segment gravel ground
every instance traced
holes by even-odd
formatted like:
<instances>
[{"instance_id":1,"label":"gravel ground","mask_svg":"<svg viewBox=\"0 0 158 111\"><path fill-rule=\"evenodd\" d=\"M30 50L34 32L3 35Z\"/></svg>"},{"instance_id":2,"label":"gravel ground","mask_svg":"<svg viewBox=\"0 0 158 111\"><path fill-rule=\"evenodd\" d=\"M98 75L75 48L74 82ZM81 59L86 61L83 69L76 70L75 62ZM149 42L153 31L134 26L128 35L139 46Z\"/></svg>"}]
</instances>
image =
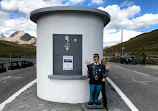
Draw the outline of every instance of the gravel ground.
<instances>
[{"instance_id":1,"label":"gravel ground","mask_svg":"<svg viewBox=\"0 0 158 111\"><path fill-rule=\"evenodd\" d=\"M34 85L30 88L28 89L17 97L17 98L6 106L3 111L83 111L83 110L80 104L68 104L52 102L46 101L41 99L36 96L36 84Z\"/></svg>"},{"instance_id":2,"label":"gravel ground","mask_svg":"<svg viewBox=\"0 0 158 111\"><path fill-rule=\"evenodd\" d=\"M106 89L107 101L107 105L109 109L108 111L131 111L128 107L116 92L108 82L106 85Z\"/></svg>"}]
</instances>

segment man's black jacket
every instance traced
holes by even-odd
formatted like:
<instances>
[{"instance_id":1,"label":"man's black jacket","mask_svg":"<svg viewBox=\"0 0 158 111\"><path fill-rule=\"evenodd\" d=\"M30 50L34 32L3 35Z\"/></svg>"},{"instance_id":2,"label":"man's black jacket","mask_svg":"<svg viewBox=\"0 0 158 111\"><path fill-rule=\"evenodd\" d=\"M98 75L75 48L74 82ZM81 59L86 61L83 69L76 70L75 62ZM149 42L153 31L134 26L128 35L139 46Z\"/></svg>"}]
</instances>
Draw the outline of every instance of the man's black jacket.
<instances>
[{"instance_id":1,"label":"man's black jacket","mask_svg":"<svg viewBox=\"0 0 158 111\"><path fill-rule=\"evenodd\" d=\"M88 78L90 78L89 84L96 84L94 85L102 84L102 79L106 77L105 73L106 75L105 69L105 65L102 65L98 63L96 64L97 63L93 63L89 65L87 65L88 69Z\"/></svg>"}]
</instances>

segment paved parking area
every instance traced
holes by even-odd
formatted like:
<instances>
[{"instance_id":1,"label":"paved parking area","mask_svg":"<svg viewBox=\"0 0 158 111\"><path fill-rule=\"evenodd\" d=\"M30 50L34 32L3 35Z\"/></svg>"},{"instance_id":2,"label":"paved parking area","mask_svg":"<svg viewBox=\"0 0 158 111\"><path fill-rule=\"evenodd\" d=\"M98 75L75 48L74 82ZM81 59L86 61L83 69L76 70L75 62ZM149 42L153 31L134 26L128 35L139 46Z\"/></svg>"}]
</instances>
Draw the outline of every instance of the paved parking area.
<instances>
[{"instance_id":1,"label":"paved parking area","mask_svg":"<svg viewBox=\"0 0 158 111\"><path fill-rule=\"evenodd\" d=\"M37 97L36 92L36 84L34 84L34 85L25 91L21 94L14 100L10 103L6 105L6 107L1 111L91 111L89 110L85 110L82 105L84 104L73 104L59 103L46 101L41 99ZM119 96L109 84L106 85L108 103L109 111L130 111L126 105ZM98 111L103 111L103 110L96 110ZM91 110L94 111L96 111L95 110ZM104 111L107 111L105 109Z\"/></svg>"},{"instance_id":2,"label":"paved parking area","mask_svg":"<svg viewBox=\"0 0 158 111\"><path fill-rule=\"evenodd\" d=\"M129 65L123 64L109 63L110 65L109 77L123 92L132 102L140 111L157 111L158 107L157 100L158 102L158 86L157 88L158 82L158 66L154 66L148 65L144 66L138 65Z\"/></svg>"}]
</instances>

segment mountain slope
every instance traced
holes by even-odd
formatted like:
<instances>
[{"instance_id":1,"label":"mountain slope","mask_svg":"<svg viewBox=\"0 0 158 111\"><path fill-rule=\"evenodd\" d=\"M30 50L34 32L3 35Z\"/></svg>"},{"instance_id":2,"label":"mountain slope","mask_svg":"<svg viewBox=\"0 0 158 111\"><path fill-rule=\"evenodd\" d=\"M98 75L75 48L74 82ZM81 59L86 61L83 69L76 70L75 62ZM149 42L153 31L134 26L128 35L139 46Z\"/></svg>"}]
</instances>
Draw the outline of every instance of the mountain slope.
<instances>
[{"instance_id":1,"label":"mountain slope","mask_svg":"<svg viewBox=\"0 0 158 111\"><path fill-rule=\"evenodd\" d=\"M4 40L4 39L0 37L0 40Z\"/></svg>"},{"instance_id":2,"label":"mountain slope","mask_svg":"<svg viewBox=\"0 0 158 111\"><path fill-rule=\"evenodd\" d=\"M13 55L11 56L16 58L17 57L35 57L36 55L36 47L35 46L25 45L20 45L15 43L2 40L0 40L0 57L9 57L10 54Z\"/></svg>"},{"instance_id":3,"label":"mountain slope","mask_svg":"<svg viewBox=\"0 0 158 111\"><path fill-rule=\"evenodd\" d=\"M158 56L158 29L156 30L155 30L151 32L142 34L135 37L125 42L114 46L109 48L105 48L104 50L105 50L106 55L112 55L116 52L121 52L122 47L125 47L125 50L124 51L131 54L134 53L137 55L141 55L142 52L143 54L143 52L147 54L147 55Z\"/></svg>"}]
</instances>

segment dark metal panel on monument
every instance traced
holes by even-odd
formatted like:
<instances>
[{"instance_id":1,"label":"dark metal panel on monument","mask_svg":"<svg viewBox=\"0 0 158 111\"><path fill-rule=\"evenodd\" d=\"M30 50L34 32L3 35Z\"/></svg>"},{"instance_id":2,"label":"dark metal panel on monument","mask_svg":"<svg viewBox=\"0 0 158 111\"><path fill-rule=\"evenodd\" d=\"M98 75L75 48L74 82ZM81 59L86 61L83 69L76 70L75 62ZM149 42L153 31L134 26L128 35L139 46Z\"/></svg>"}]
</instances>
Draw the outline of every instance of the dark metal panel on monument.
<instances>
[{"instance_id":1,"label":"dark metal panel on monument","mask_svg":"<svg viewBox=\"0 0 158 111\"><path fill-rule=\"evenodd\" d=\"M53 34L53 61L54 59L53 64L53 69L54 69L53 71L54 75L70 75L68 76L73 75L71 76L76 75L81 75L82 73L82 35L74 35L68 34L70 35L66 34L67 35L63 34ZM64 62L68 62L69 65L70 63L70 68L68 71L64 66ZM70 60L68 61L63 61L65 60Z\"/></svg>"}]
</instances>

